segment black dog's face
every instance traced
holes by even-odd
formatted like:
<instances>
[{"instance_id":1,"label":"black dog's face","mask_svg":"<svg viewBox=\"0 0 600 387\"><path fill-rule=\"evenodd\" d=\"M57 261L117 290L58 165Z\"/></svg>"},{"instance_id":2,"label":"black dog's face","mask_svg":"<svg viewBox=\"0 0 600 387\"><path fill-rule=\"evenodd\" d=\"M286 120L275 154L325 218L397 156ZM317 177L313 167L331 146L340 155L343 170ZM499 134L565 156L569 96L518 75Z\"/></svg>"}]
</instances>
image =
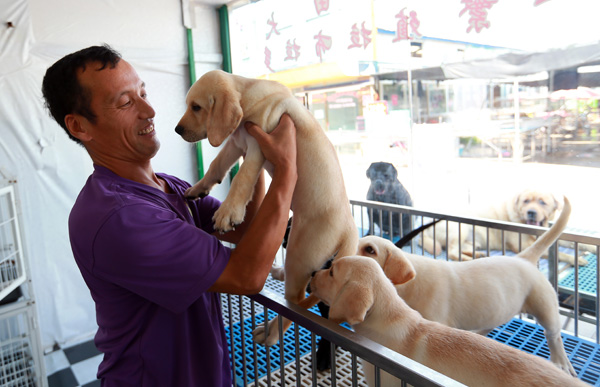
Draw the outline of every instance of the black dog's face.
<instances>
[{"instance_id":1,"label":"black dog's face","mask_svg":"<svg viewBox=\"0 0 600 387\"><path fill-rule=\"evenodd\" d=\"M371 180L371 188L375 195L384 195L392 189L392 185L397 181L398 174L396 168L392 164L385 162L376 162L371 164L366 173L367 177Z\"/></svg>"}]
</instances>

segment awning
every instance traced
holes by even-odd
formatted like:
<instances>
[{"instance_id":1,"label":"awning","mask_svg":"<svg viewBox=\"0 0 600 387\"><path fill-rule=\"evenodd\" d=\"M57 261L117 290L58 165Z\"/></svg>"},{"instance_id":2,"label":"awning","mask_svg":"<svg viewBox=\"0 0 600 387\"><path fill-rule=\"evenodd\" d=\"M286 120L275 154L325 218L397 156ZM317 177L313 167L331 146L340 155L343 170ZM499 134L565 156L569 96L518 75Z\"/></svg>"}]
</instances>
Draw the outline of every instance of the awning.
<instances>
[{"instance_id":1,"label":"awning","mask_svg":"<svg viewBox=\"0 0 600 387\"><path fill-rule=\"evenodd\" d=\"M415 69L411 71L411 77L416 80L440 80L466 78L483 79L509 79L547 71L547 72L600 64L600 42L583 46L573 46L566 48L534 53L507 53L491 59L485 59L443 64L437 67ZM407 80L408 70L375 76L380 80Z\"/></svg>"},{"instance_id":2,"label":"awning","mask_svg":"<svg viewBox=\"0 0 600 387\"><path fill-rule=\"evenodd\" d=\"M352 75L345 74L336 62L328 63L316 64L259 76L258 78L278 81L283 84L292 89L300 87L309 88L319 86L325 86L350 83L355 82L367 82L370 78L367 74L366 76Z\"/></svg>"}]
</instances>

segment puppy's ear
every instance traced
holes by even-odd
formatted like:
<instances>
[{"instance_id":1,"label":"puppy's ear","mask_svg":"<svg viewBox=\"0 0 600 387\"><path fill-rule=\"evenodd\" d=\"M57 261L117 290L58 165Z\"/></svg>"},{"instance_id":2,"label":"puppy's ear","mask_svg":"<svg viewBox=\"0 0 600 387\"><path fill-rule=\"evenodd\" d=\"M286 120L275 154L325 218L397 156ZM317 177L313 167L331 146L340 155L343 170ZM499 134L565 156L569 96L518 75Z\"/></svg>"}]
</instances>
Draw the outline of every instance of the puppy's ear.
<instances>
[{"instance_id":1,"label":"puppy's ear","mask_svg":"<svg viewBox=\"0 0 600 387\"><path fill-rule=\"evenodd\" d=\"M350 281L343 286L335 299L330 306L329 315L329 319L337 323L347 322L351 325L355 325L364 321L365 315L371 307L374 301L373 294L373 290L354 281Z\"/></svg>"},{"instance_id":2,"label":"puppy's ear","mask_svg":"<svg viewBox=\"0 0 600 387\"><path fill-rule=\"evenodd\" d=\"M393 174L393 179L396 180L398 176L398 172L396 168L391 164L390 165L390 169L392 170Z\"/></svg>"},{"instance_id":3,"label":"puppy's ear","mask_svg":"<svg viewBox=\"0 0 600 387\"><path fill-rule=\"evenodd\" d=\"M564 205L564 201L558 201L554 195L552 196L554 203L554 207L556 211L562 211Z\"/></svg>"},{"instance_id":4,"label":"puppy's ear","mask_svg":"<svg viewBox=\"0 0 600 387\"><path fill-rule=\"evenodd\" d=\"M514 200L513 205L513 207L515 211L518 211L519 207L519 203L521 198L522 193L519 193Z\"/></svg>"},{"instance_id":5,"label":"puppy's ear","mask_svg":"<svg viewBox=\"0 0 600 387\"><path fill-rule=\"evenodd\" d=\"M399 251L389 253L384 264L383 269L384 273L391 281L395 285L403 284L415 278L416 272L411 262L406 258L402 252L398 249Z\"/></svg>"},{"instance_id":6,"label":"puppy's ear","mask_svg":"<svg viewBox=\"0 0 600 387\"><path fill-rule=\"evenodd\" d=\"M219 146L240 124L243 117L243 111L240 104L241 94L232 88L222 88L219 93L212 94L209 98L209 105L207 121L207 136L209 141L212 146Z\"/></svg>"},{"instance_id":7,"label":"puppy's ear","mask_svg":"<svg viewBox=\"0 0 600 387\"><path fill-rule=\"evenodd\" d=\"M371 177L371 173L373 169L374 165L375 164L371 164L367 170L366 173L367 178L370 178Z\"/></svg>"}]
</instances>

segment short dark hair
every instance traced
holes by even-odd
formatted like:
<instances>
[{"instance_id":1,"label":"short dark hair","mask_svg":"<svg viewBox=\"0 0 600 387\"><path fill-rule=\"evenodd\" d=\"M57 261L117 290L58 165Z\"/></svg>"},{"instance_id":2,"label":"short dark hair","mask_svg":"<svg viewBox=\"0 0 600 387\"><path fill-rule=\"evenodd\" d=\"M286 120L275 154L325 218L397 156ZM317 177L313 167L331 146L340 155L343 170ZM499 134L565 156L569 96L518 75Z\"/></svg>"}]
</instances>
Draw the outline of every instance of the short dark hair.
<instances>
[{"instance_id":1,"label":"short dark hair","mask_svg":"<svg viewBox=\"0 0 600 387\"><path fill-rule=\"evenodd\" d=\"M102 64L98 71L109 67L114 69L121 58L121 54L105 43L101 46L92 46L65 56L48 68L45 74L42 85L42 93L45 100L45 105L54 119L66 132L71 139L80 144L80 140L72 136L65 125L65 116L73 113L80 114L94 124L96 117L91 108L91 91L80 85L77 75L79 69L85 70L87 65L95 62Z\"/></svg>"}]
</instances>

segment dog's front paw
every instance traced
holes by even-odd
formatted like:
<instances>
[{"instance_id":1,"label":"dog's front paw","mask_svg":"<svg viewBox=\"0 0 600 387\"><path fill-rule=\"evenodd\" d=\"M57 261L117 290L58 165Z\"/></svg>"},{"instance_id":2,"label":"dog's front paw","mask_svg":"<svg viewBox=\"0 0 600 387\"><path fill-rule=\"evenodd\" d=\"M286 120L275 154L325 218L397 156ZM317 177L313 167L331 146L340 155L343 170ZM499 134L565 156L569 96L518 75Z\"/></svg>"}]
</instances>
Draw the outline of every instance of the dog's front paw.
<instances>
[{"instance_id":1,"label":"dog's front paw","mask_svg":"<svg viewBox=\"0 0 600 387\"><path fill-rule=\"evenodd\" d=\"M245 215L245 207L233 206L228 205L225 201L221 206L215 213L213 217L214 224L214 228L222 233L224 233L235 229L236 226L242 223Z\"/></svg>"},{"instance_id":2,"label":"dog's front paw","mask_svg":"<svg viewBox=\"0 0 600 387\"><path fill-rule=\"evenodd\" d=\"M573 255L567 253L559 252L559 261L562 261L567 263L573 266L575 266L575 259ZM583 257L586 255L580 255L577 260L577 264L580 266L585 266L589 263L586 258Z\"/></svg>"},{"instance_id":3,"label":"dog's front paw","mask_svg":"<svg viewBox=\"0 0 600 387\"><path fill-rule=\"evenodd\" d=\"M277 321L278 318L276 318L271 321L267 323L263 323L255 328L252 333L254 342L268 346L272 346L278 343L279 335L279 331ZM268 337L266 334L266 329L265 324L268 324Z\"/></svg>"},{"instance_id":4,"label":"dog's front paw","mask_svg":"<svg viewBox=\"0 0 600 387\"><path fill-rule=\"evenodd\" d=\"M195 184L191 187L186 190L184 194L186 198L191 199L202 198L208 195L214 185L207 184L204 178Z\"/></svg>"}]
</instances>

